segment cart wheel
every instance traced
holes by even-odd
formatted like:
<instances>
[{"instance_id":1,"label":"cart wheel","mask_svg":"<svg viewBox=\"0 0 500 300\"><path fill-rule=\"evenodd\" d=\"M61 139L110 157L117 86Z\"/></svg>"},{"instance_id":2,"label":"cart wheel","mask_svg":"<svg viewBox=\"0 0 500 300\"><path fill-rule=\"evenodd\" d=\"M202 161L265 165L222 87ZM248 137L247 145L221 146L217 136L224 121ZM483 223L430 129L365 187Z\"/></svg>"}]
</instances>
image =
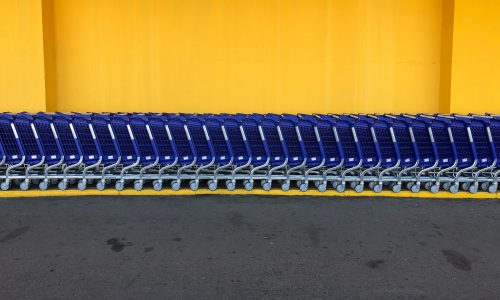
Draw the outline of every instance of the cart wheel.
<instances>
[{"instance_id":1,"label":"cart wheel","mask_svg":"<svg viewBox=\"0 0 500 300\"><path fill-rule=\"evenodd\" d=\"M341 193L345 192L346 187L345 184L338 184L336 188L337 192Z\"/></svg>"},{"instance_id":2,"label":"cart wheel","mask_svg":"<svg viewBox=\"0 0 500 300\"><path fill-rule=\"evenodd\" d=\"M325 183L321 183L317 185L317 188L319 192L325 192L327 188L327 184Z\"/></svg>"},{"instance_id":3,"label":"cart wheel","mask_svg":"<svg viewBox=\"0 0 500 300\"><path fill-rule=\"evenodd\" d=\"M125 182L122 180L118 180L115 184L115 189L118 191L123 191L125 186Z\"/></svg>"},{"instance_id":4,"label":"cart wheel","mask_svg":"<svg viewBox=\"0 0 500 300\"><path fill-rule=\"evenodd\" d=\"M180 180L175 180L171 182L171 188L176 191L178 191L180 189L181 185L181 184Z\"/></svg>"},{"instance_id":5,"label":"cart wheel","mask_svg":"<svg viewBox=\"0 0 500 300\"><path fill-rule=\"evenodd\" d=\"M143 188L144 182L141 180L138 180L134 181L134 189L137 191L141 191Z\"/></svg>"},{"instance_id":6,"label":"cart wheel","mask_svg":"<svg viewBox=\"0 0 500 300\"><path fill-rule=\"evenodd\" d=\"M371 182L368 184L369 188L373 190L374 188L377 184L376 182Z\"/></svg>"},{"instance_id":7,"label":"cart wheel","mask_svg":"<svg viewBox=\"0 0 500 300\"><path fill-rule=\"evenodd\" d=\"M473 184L469 182L466 182L462 184L462 189L466 191L468 191Z\"/></svg>"},{"instance_id":8,"label":"cart wheel","mask_svg":"<svg viewBox=\"0 0 500 300\"><path fill-rule=\"evenodd\" d=\"M374 186L373 189L375 193L380 193L382 191L383 187L383 185L379 184L378 184Z\"/></svg>"},{"instance_id":9,"label":"cart wheel","mask_svg":"<svg viewBox=\"0 0 500 300\"><path fill-rule=\"evenodd\" d=\"M364 185L363 184L359 184L355 186L354 189L357 193L359 193L363 192L364 189Z\"/></svg>"},{"instance_id":10,"label":"cart wheel","mask_svg":"<svg viewBox=\"0 0 500 300\"><path fill-rule=\"evenodd\" d=\"M497 184L493 184L489 186L488 191L491 193L496 193L497 191L498 186Z\"/></svg>"},{"instance_id":11,"label":"cart wheel","mask_svg":"<svg viewBox=\"0 0 500 300\"><path fill-rule=\"evenodd\" d=\"M335 190L339 184L339 182L335 181L332 182L332 186Z\"/></svg>"},{"instance_id":12,"label":"cart wheel","mask_svg":"<svg viewBox=\"0 0 500 300\"><path fill-rule=\"evenodd\" d=\"M86 190L87 186L87 182L83 180L81 180L79 181L77 186L80 191Z\"/></svg>"},{"instance_id":13,"label":"cart wheel","mask_svg":"<svg viewBox=\"0 0 500 300\"><path fill-rule=\"evenodd\" d=\"M456 184L451 185L449 189L449 190L452 194L456 194L457 193L459 189L459 185L455 183Z\"/></svg>"},{"instance_id":14,"label":"cart wheel","mask_svg":"<svg viewBox=\"0 0 500 300\"><path fill-rule=\"evenodd\" d=\"M75 184L77 180L78 179L73 178L69 178L71 179L68 179L68 183L71 185Z\"/></svg>"},{"instance_id":15,"label":"cart wheel","mask_svg":"<svg viewBox=\"0 0 500 300\"><path fill-rule=\"evenodd\" d=\"M263 183L262 187L265 191L269 191L270 190L272 186L272 182L271 181L267 181Z\"/></svg>"},{"instance_id":16,"label":"cart wheel","mask_svg":"<svg viewBox=\"0 0 500 300\"><path fill-rule=\"evenodd\" d=\"M420 190L420 185L418 184L413 184L410 189L413 193L418 193Z\"/></svg>"},{"instance_id":17,"label":"cart wheel","mask_svg":"<svg viewBox=\"0 0 500 300\"><path fill-rule=\"evenodd\" d=\"M285 180L286 181L283 181L281 185L281 189L286 192L287 191L289 191L290 187L290 182Z\"/></svg>"},{"instance_id":18,"label":"cart wheel","mask_svg":"<svg viewBox=\"0 0 500 300\"><path fill-rule=\"evenodd\" d=\"M446 183L443 183L443 189L449 191L452 185L452 184L448 182L444 182Z\"/></svg>"},{"instance_id":19,"label":"cart wheel","mask_svg":"<svg viewBox=\"0 0 500 300\"><path fill-rule=\"evenodd\" d=\"M59 190L66 190L68 185L66 181L63 180L59 182L58 186Z\"/></svg>"},{"instance_id":20,"label":"cart wheel","mask_svg":"<svg viewBox=\"0 0 500 300\"><path fill-rule=\"evenodd\" d=\"M26 181L21 182L20 187L20 189L24 191L28 190L30 186L30 181L28 180L24 180Z\"/></svg>"},{"instance_id":21,"label":"cart wheel","mask_svg":"<svg viewBox=\"0 0 500 300\"><path fill-rule=\"evenodd\" d=\"M299 181L296 181L296 185L298 189L299 188L300 190L300 186L305 182L301 180L297 180Z\"/></svg>"},{"instance_id":22,"label":"cart wheel","mask_svg":"<svg viewBox=\"0 0 500 300\"><path fill-rule=\"evenodd\" d=\"M44 191L48 189L49 182L46 180L44 180L40 182L39 185L39 189Z\"/></svg>"},{"instance_id":23,"label":"cart wheel","mask_svg":"<svg viewBox=\"0 0 500 300\"><path fill-rule=\"evenodd\" d=\"M308 189L308 183L304 182L299 186L300 191L302 192L306 192Z\"/></svg>"},{"instance_id":24,"label":"cart wheel","mask_svg":"<svg viewBox=\"0 0 500 300\"><path fill-rule=\"evenodd\" d=\"M161 191L163 186L163 183L162 182L158 180L154 180L153 183L153 187L155 191Z\"/></svg>"},{"instance_id":25,"label":"cart wheel","mask_svg":"<svg viewBox=\"0 0 500 300\"><path fill-rule=\"evenodd\" d=\"M489 185L489 183L488 182L485 182L481 183L481 189L484 191L488 191Z\"/></svg>"},{"instance_id":26,"label":"cart wheel","mask_svg":"<svg viewBox=\"0 0 500 300\"><path fill-rule=\"evenodd\" d=\"M416 183L411 182L407 182L409 183L406 183L406 188L409 190L411 190L412 186Z\"/></svg>"},{"instance_id":27,"label":"cart wheel","mask_svg":"<svg viewBox=\"0 0 500 300\"><path fill-rule=\"evenodd\" d=\"M213 191L217 190L217 181L211 180L208 181L208 186L211 191Z\"/></svg>"},{"instance_id":28,"label":"cart wheel","mask_svg":"<svg viewBox=\"0 0 500 300\"><path fill-rule=\"evenodd\" d=\"M424 186L424 187L426 190L430 190L433 185L432 182L426 182Z\"/></svg>"},{"instance_id":29,"label":"cart wheel","mask_svg":"<svg viewBox=\"0 0 500 300\"><path fill-rule=\"evenodd\" d=\"M395 193L400 193L402 188L401 184L396 184L392 186L392 191Z\"/></svg>"},{"instance_id":30,"label":"cart wheel","mask_svg":"<svg viewBox=\"0 0 500 300\"><path fill-rule=\"evenodd\" d=\"M105 181L101 180L97 183L96 187L99 191L103 191L105 189L106 183Z\"/></svg>"},{"instance_id":31,"label":"cart wheel","mask_svg":"<svg viewBox=\"0 0 500 300\"><path fill-rule=\"evenodd\" d=\"M195 180L191 180L189 184L191 190L194 191L198 190L199 186L199 182L198 182Z\"/></svg>"},{"instance_id":32,"label":"cart wheel","mask_svg":"<svg viewBox=\"0 0 500 300\"><path fill-rule=\"evenodd\" d=\"M355 189L355 187L360 183L356 182L350 182L350 185L351 189Z\"/></svg>"},{"instance_id":33,"label":"cart wheel","mask_svg":"<svg viewBox=\"0 0 500 300\"><path fill-rule=\"evenodd\" d=\"M231 180L227 180L226 182L226 186L227 190L232 191L236 190L235 189L235 182Z\"/></svg>"},{"instance_id":34,"label":"cart wheel","mask_svg":"<svg viewBox=\"0 0 500 300\"><path fill-rule=\"evenodd\" d=\"M244 186L247 191L249 191L253 190L253 182L249 181L248 181L244 183Z\"/></svg>"},{"instance_id":35,"label":"cart wheel","mask_svg":"<svg viewBox=\"0 0 500 300\"><path fill-rule=\"evenodd\" d=\"M321 183L321 181L314 181L314 184L317 189L318 187Z\"/></svg>"},{"instance_id":36,"label":"cart wheel","mask_svg":"<svg viewBox=\"0 0 500 300\"><path fill-rule=\"evenodd\" d=\"M433 185L432 185L430 189L431 193L435 194L439 192L440 186L437 184Z\"/></svg>"},{"instance_id":37,"label":"cart wheel","mask_svg":"<svg viewBox=\"0 0 500 300\"><path fill-rule=\"evenodd\" d=\"M39 179L32 179L31 182L32 184L37 185L42 181Z\"/></svg>"},{"instance_id":38,"label":"cart wheel","mask_svg":"<svg viewBox=\"0 0 500 300\"><path fill-rule=\"evenodd\" d=\"M478 192L478 188L479 188L478 184L474 184L469 187L469 192L473 194L477 193Z\"/></svg>"},{"instance_id":39,"label":"cart wheel","mask_svg":"<svg viewBox=\"0 0 500 300\"><path fill-rule=\"evenodd\" d=\"M59 180L56 178L52 178L51 180L50 178L50 183L51 185L55 185L58 184Z\"/></svg>"}]
</instances>

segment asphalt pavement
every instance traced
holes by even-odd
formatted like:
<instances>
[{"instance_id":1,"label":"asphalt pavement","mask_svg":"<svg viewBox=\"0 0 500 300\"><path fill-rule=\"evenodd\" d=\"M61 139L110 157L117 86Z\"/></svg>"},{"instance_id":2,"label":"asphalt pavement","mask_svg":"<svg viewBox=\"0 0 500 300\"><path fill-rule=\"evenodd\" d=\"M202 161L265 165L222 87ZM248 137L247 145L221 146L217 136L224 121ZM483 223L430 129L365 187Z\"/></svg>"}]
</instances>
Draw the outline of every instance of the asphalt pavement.
<instances>
[{"instance_id":1,"label":"asphalt pavement","mask_svg":"<svg viewBox=\"0 0 500 300\"><path fill-rule=\"evenodd\" d=\"M0 299L334 299L498 299L500 294L500 200L469 200L372 198L312 197L222 196L110 197L37 198L0 199Z\"/></svg>"}]
</instances>

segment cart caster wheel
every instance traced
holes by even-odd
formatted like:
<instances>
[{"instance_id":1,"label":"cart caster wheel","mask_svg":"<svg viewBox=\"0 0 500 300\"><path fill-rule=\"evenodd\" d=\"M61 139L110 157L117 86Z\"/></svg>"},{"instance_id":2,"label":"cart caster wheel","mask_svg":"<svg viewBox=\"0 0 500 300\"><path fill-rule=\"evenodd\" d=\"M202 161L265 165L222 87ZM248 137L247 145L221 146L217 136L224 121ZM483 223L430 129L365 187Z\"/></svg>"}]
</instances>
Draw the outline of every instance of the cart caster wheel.
<instances>
[{"instance_id":1,"label":"cart caster wheel","mask_svg":"<svg viewBox=\"0 0 500 300\"><path fill-rule=\"evenodd\" d=\"M477 193L479 188L480 187L476 184L472 184L469 188L469 192L473 194Z\"/></svg>"},{"instance_id":2,"label":"cart caster wheel","mask_svg":"<svg viewBox=\"0 0 500 300\"><path fill-rule=\"evenodd\" d=\"M373 189L375 193L380 193L382 191L383 187L383 185L379 184L378 184L374 186Z\"/></svg>"},{"instance_id":3,"label":"cart caster wheel","mask_svg":"<svg viewBox=\"0 0 500 300\"><path fill-rule=\"evenodd\" d=\"M321 183L321 181L314 181L314 184L317 189L318 187Z\"/></svg>"},{"instance_id":4,"label":"cart caster wheel","mask_svg":"<svg viewBox=\"0 0 500 300\"><path fill-rule=\"evenodd\" d=\"M63 180L64 181L60 181L58 184L58 189L61 190L66 190L68 186L68 183L67 182Z\"/></svg>"},{"instance_id":5,"label":"cart caster wheel","mask_svg":"<svg viewBox=\"0 0 500 300\"><path fill-rule=\"evenodd\" d=\"M350 182L350 185L351 189L355 189L356 187L359 183L357 182Z\"/></svg>"},{"instance_id":6,"label":"cart caster wheel","mask_svg":"<svg viewBox=\"0 0 500 300\"><path fill-rule=\"evenodd\" d=\"M19 188L23 191L27 191L29 189L30 185L30 184L29 180L24 180L26 181L21 182L19 187L21 187Z\"/></svg>"},{"instance_id":7,"label":"cart caster wheel","mask_svg":"<svg viewBox=\"0 0 500 300\"><path fill-rule=\"evenodd\" d=\"M106 185L105 181L99 181L96 186L96 187L99 191L103 191L104 190Z\"/></svg>"},{"instance_id":8,"label":"cart caster wheel","mask_svg":"<svg viewBox=\"0 0 500 300\"><path fill-rule=\"evenodd\" d=\"M418 193L420 190L420 186L419 184L415 184L411 186L410 190L414 193Z\"/></svg>"},{"instance_id":9,"label":"cart caster wheel","mask_svg":"<svg viewBox=\"0 0 500 300\"><path fill-rule=\"evenodd\" d=\"M287 191L289 191L290 187L290 182L288 181L283 181L283 183L281 185L281 189L286 192Z\"/></svg>"},{"instance_id":10,"label":"cart caster wheel","mask_svg":"<svg viewBox=\"0 0 500 300\"><path fill-rule=\"evenodd\" d=\"M335 181L332 182L332 186L335 190L339 184L339 182Z\"/></svg>"},{"instance_id":11,"label":"cart caster wheel","mask_svg":"<svg viewBox=\"0 0 500 300\"><path fill-rule=\"evenodd\" d=\"M483 182L482 184L481 182L481 189L484 191L488 191L489 185L487 182Z\"/></svg>"},{"instance_id":12,"label":"cart caster wheel","mask_svg":"<svg viewBox=\"0 0 500 300\"><path fill-rule=\"evenodd\" d=\"M400 193L402 188L401 184L396 184L392 186L392 191L395 193Z\"/></svg>"},{"instance_id":13,"label":"cart caster wheel","mask_svg":"<svg viewBox=\"0 0 500 300\"><path fill-rule=\"evenodd\" d=\"M299 187L300 191L302 192L306 192L308 189L308 184L305 182L303 182Z\"/></svg>"},{"instance_id":14,"label":"cart caster wheel","mask_svg":"<svg viewBox=\"0 0 500 300\"><path fill-rule=\"evenodd\" d=\"M155 191L161 191L163 187L163 183L162 182L158 180L154 180L153 183L153 187Z\"/></svg>"},{"instance_id":15,"label":"cart caster wheel","mask_svg":"<svg viewBox=\"0 0 500 300\"><path fill-rule=\"evenodd\" d=\"M234 181L230 180L227 180L226 182L226 186L227 190L232 191L236 190L235 189L235 185L236 185ZM246 183L245 186L246 188Z\"/></svg>"},{"instance_id":16,"label":"cart caster wheel","mask_svg":"<svg viewBox=\"0 0 500 300\"><path fill-rule=\"evenodd\" d=\"M134 189L137 191L141 191L143 189L144 183L142 180L136 180L134 183Z\"/></svg>"},{"instance_id":17,"label":"cart caster wheel","mask_svg":"<svg viewBox=\"0 0 500 300\"><path fill-rule=\"evenodd\" d=\"M300 190L300 186L305 182L301 180L297 180L299 181L296 181L296 185L298 189L299 188Z\"/></svg>"},{"instance_id":18,"label":"cart caster wheel","mask_svg":"<svg viewBox=\"0 0 500 300\"><path fill-rule=\"evenodd\" d=\"M48 188L49 182L46 180L44 180L40 182L39 185L39 189L43 191L47 190Z\"/></svg>"},{"instance_id":19,"label":"cart caster wheel","mask_svg":"<svg viewBox=\"0 0 500 300\"><path fill-rule=\"evenodd\" d=\"M248 181L244 183L244 186L247 191L249 191L253 190L253 182L249 181Z\"/></svg>"},{"instance_id":20,"label":"cart caster wheel","mask_svg":"<svg viewBox=\"0 0 500 300\"><path fill-rule=\"evenodd\" d=\"M86 190L87 187L87 183L85 181L81 180L82 181L79 181L77 186L80 191Z\"/></svg>"},{"instance_id":21,"label":"cart caster wheel","mask_svg":"<svg viewBox=\"0 0 500 300\"><path fill-rule=\"evenodd\" d=\"M53 179L50 179L50 183L51 185L55 185L58 184L59 180L55 178L51 178Z\"/></svg>"},{"instance_id":22,"label":"cart caster wheel","mask_svg":"<svg viewBox=\"0 0 500 300\"><path fill-rule=\"evenodd\" d=\"M496 193L497 191L497 185L493 184L494 185L490 185L488 189L489 193Z\"/></svg>"},{"instance_id":23,"label":"cart caster wheel","mask_svg":"<svg viewBox=\"0 0 500 300\"><path fill-rule=\"evenodd\" d=\"M123 191L125 186L125 184L123 180L120 180L116 182L115 185L115 189L118 191Z\"/></svg>"},{"instance_id":24,"label":"cart caster wheel","mask_svg":"<svg viewBox=\"0 0 500 300\"><path fill-rule=\"evenodd\" d=\"M178 191L180 189L181 185L181 184L180 180L175 180L171 182L171 187L174 191Z\"/></svg>"},{"instance_id":25,"label":"cart caster wheel","mask_svg":"<svg viewBox=\"0 0 500 300\"><path fill-rule=\"evenodd\" d=\"M77 179L73 178L70 178L68 181L69 184L72 185L76 183Z\"/></svg>"},{"instance_id":26,"label":"cart caster wheel","mask_svg":"<svg viewBox=\"0 0 500 300\"><path fill-rule=\"evenodd\" d=\"M338 184L336 188L337 192L341 193L345 192L346 187L345 184Z\"/></svg>"},{"instance_id":27,"label":"cart caster wheel","mask_svg":"<svg viewBox=\"0 0 500 300\"><path fill-rule=\"evenodd\" d=\"M357 193L362 193L364 189L364 185L363 184L359 184L355 186L354 189Z\"/></svg>"},{"instance_id":28,"label":"cart caster wheel","mask_svg":"<svg viewBox=\"0 0 500 300\"><path fill-rule=\"evenodd\" d=\"M455 183L456 184L451 185L449 189L449 190L452 194L456 194L457 193L459 189L459 185Z\"/></svg>"},{"instance_id":29,"label":"cart caster wheel","mask_svg":"<svg viewBox=\"0 0 500 300\"><path fill-rule=\"evenodd\" d=\"M212 191L218 190L217 189L217 181L211 180L209 180L208 183L208 188Z\"/></svg>"},{"instance_id":30,"label":"cart caster wheel","mask_svg":"<svg viewBox=\"0 0 500 300\"><path fill-rule=\"evenodd\" d=\"M444 182L446 183L443 183L443 189L449 191L452 185L452 184L448 182Z\"/></svg>"},{"instance_id":31,"label":"cart caster wheel","mask_svg":"<svg viewBox=\"0 0 500 300\"><path fill-rule=\"evenodd\" d=\"M327 188L327 184L326 183L322 183L318 185L317 186L318 191L323 193L324 192L325 192Z\"/></svg>"},{"instance_id":32,"label":"cart caster wheel","mask_svg":"<svg viewBox=\"0 0 500 300\"><path fill-rule=\"evenodd\" d=\"M416 183L411 182L407 182L409 183L406 183L406 188L409 190L411 190L412 186Z\"/></svg>"},{"instance_id":33,"label":"cart caster wheel","mask_svg":"<svg viewBox=\"0 0 500 300\"><path fill-rule=\"evenodd\" d=\"M375 186L377 185L376 182L370 182L368 186L369 186L370 189L374 190Z\"/></svg>"},{"instance_id":34,"label":"cart caster wheel","mask_svg":"<svg viewBox=\"0 0 500 300\"><path fill-rule=\"evenodd\" d=\"M468 191L473 184L469 182L466 182L462 184L462 189L466 191Z\"/></svg>"},{"instance_id":35,"label":"cart caster wheel","mask_svg":"<svg viewBox=\"0 0 500 300\"><path fill-rule=\"evenodd\" d=\"M195 180L191 180L189 184L191 190L194 191L198 190L199 184L200 183Z\"/></svg>"},{"instance_id":36,"label":"cart caster wheel","mask_svg":"<svg viewBox=\"0 0 500 300\"><path fill-rule=\"evenodd\" d=\"M271 190L272 184L272 182L271 181L267 181L263 183L262 188L266 191L267 191Z\"/></svg>"},{"instance_id":37,"label":"cart caster wheel","mask_svg":"<svg viewBox=\"0 0 500 300\"><path fill-rule=\"evenodd\" d=\"M436 184L434 186L433 184L430 188L431 193L435 194L439 192L440 186Z\"/></svg>"},{"instance_id":38,"label":"cart caster wheel","mask_svg":"<svg viewBox=\"0 0 500 300\"><path fill-rule=\"evenodd\" d=\"M433 185L432 182L426 182L424 185L424 187L426 190L430 190Z\"/></svg>"}]
</instances>

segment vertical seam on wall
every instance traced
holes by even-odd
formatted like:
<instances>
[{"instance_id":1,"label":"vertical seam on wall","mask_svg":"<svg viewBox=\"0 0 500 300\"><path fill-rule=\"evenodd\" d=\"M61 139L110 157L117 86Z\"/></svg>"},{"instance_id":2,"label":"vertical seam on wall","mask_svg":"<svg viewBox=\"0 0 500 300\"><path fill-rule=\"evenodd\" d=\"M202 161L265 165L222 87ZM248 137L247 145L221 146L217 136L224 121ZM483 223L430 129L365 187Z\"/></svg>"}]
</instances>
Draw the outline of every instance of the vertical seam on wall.
<instances>
[{"instance_id":1,"label":"vertical seam on wall","mask_svg":"<svg viewBox=\"0 0 500 300\"><path fill-rule=\"evenodd\" d=\"M442 0L441 17L441 42L440 65L439 99L439 106L438 108L440 113L451 113L451 102L452 62L453 40L454 14L455 0Z\"/></svg>"}]
</instances>

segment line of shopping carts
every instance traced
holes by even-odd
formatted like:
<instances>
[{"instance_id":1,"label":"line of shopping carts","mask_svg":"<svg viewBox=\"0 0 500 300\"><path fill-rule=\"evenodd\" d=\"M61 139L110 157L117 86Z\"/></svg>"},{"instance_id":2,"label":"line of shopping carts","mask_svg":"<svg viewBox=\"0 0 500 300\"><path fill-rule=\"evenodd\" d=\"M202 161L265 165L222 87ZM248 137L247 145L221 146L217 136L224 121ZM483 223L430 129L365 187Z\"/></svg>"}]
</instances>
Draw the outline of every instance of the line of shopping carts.
<instances>
[{"instance_id":1,"label":"line of shopping carts","mask_svg":"<svg viewBox=\"0 0 500 300\"><path fill-rule=\"evenodd\" d=\"M354 115L340 114L293 115L287 114L202 114L110 113L66 114L28 113L0 114L0 179L2 191L17 185L23 191L35 185L44 190L54 187L63 190L75 185L81 191L92 185L101 190L112 184L118 191L130 186L141 191L147 184L159 192L168 182L173 190L179 190L183 184L196 191L202 184L212 190L222 186L232 191L239 186L251 191L257 182L265 191L274 187L288 191L294 184L303 192L313 186L321 192L331 188L343 193L348 186L358 192L368 188L380 193L384 188L397 192L406 189L417 192L423 189L436 193L441 189L455 193L462 189L473 193L483 190L495 193L498 187L500 148L500 116L493 115L359 114Z\"/></svg>"}]
</instances>

